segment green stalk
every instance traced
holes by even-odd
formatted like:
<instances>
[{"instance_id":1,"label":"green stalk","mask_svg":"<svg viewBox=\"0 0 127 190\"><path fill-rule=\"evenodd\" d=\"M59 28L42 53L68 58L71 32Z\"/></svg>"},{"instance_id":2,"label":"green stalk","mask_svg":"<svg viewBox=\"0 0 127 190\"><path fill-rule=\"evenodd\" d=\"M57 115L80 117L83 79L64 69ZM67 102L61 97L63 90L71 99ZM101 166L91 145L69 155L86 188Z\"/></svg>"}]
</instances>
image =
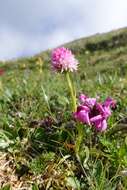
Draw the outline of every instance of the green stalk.
<instances>
[{"instance_id":1,"label":"green stalk","mask_svg":"<svg viewBox=\"0 0 127 190\"><path fill-rule=\"evenodd\" d=\"M83 129L82 124L81 126L78 122L77 125L77 133L76 144L75 151L77 155L80 151L80 149L83 139Z\"/></svg>"},{"instance_id":2,"label":"green stalk","mask_svg":"<svg viewBox=\"0 0 127 190\"><path fill-rule=\"evenodd\" d=\"M68 85L70 92L70 93L72 100L72 111L75 112L76 110L76 97L72 83L69 75L69 72L66 72L66 77Z\"/></svg>"}]
</instances>

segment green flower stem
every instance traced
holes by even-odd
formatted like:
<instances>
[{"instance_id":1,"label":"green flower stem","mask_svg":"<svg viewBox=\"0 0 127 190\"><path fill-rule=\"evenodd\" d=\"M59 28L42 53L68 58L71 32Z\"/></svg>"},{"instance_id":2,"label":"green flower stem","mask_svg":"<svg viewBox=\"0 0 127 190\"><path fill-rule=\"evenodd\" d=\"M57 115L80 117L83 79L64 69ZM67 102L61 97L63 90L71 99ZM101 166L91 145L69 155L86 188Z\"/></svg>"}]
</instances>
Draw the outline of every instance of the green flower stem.
<instances>
[{"instance_id":1,"label":"green flower stem","mask_svg":"<svg viewBox=\"0 0 127 190\"><path fill-rule=\"evenodd\" d=\"M80 151L80 149L83 139L83 126L79 123L77 123L77 132L76 145L75 151L77 155Z\"/></svg>"},{"instance_id":2,"label":"green flower stem","mask_svg":"<svg viewBox=\"0 0 127 190\"><path fill-rule=\"evenodd\" d=\"M69 75L69 72L66 72L66 77L68 85L70 92L72 100L72 111L75 112L76 110L76 94L75 94L73 86Z\"/></svg>"},{"instance_id":3,"label":"green flower stem","mask_svg":"<svg viewBox=\"0 0 127 190\"><path fill-rule=\"evenodd\" d=\"M83 172L85 177L87 177L87 175L81 161L80 156L80 151L81 145L83 141L83 127L84 126L80 125L80 123L77 123L77 135L76 139L75 152L77 160L78 161Z\"/></svg>"}]
</instances>

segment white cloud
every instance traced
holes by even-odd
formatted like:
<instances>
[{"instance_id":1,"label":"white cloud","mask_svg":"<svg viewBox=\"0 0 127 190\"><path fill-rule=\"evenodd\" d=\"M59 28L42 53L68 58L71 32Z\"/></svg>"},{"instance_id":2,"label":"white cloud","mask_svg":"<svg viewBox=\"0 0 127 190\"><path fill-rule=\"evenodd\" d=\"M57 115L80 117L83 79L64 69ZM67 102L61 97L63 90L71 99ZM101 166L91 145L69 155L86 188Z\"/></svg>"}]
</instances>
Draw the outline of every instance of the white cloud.
<instances>
[{"instance_id":1,"label":"white cloud","mask_svg":"<svg viewBox=\"0 0 127 190\"><path fill-rule=\"evenodd\" d=\"M85 36L99 32L109 31L116 28L127 26L127 0L66 0L62 1L56 0L46 0L48 1L38 0L5 0L0 3L0 60L13 58L18 56L27 55L37 53L45 49L54 47L77 38Z\"/></svg>"},{"instance_id":2,"label":"white cloud","mask_svg":"<svg viewBox=\"0 0 127 190\"><path fill-rule=\"evenodd\" d=\"M19 35L16 31L11 31L11 30L7 28L3 28L1 32L0 30L0 60L3 60L15 57L22 54L22 53L24 46L25 42L23 36Z\"/></svg>"},{"instance_id":3,"label":"white cloud","mask_svg":"<svg viewBox=\"0 0 127 190\"><path fill-rule=\"evenodd\" d=\"M34 53L38 53L46 48L52 48L59 45L69 41L70 39L74 39L68 31L64 30L57 30L55 31L51 34L45 34L44 37L40 35L41 36L25 36L25 34L11 30L9 29L11 28L3 28L5 29L1 31L0 40L1 45L0 46L0 60L4 60L12 58L17 58L15 57L22 56L33 55Z\"/></svg>"}]
</instances>

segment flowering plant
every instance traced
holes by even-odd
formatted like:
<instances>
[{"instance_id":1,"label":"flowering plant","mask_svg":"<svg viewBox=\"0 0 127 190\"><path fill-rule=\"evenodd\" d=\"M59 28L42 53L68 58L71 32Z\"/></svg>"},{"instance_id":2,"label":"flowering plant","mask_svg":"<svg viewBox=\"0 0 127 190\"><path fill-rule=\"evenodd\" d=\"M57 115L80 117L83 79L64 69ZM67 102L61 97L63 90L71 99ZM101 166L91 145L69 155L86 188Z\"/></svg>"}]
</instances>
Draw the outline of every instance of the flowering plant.
<instances>
[{"instance_id":1,"label":"flowering plant","mask_svg":"<svg viewBox=\"0 0 127 190\"><path fill-rule=\"evenodd\" d=\"M74 149L77 160L79 163L82 169L82 171L86 177L89 182L89 178L87 178L87 174L84 168L84 166L85 160L83 164L82 162L85 156L83 156L81 148L84 143L84 138L88 132L85 133L84 127L81 123L88 125L92 127L98 132L104 132L107 128L107 121L111 114L112 113L111 108L114 108L116 104L115 100L109 97L103 102L98 101L98 98L91 98L83 94L81 94L79 98L81 103L77 106L76 92L74 86L71 81L70 73L77 71L78 67L78 62L75 57L70 50L64 47L61 47L54 50L53 51L51 57L52 65L52 69L57 72L65 74L70 92L71 98L70 104L72 104L72 114L75 120L79 122L76 123L75 137L74 135L75 139ZM93 143L92 139L93 141L91 130L89 134L90 135L88 139L90 140L89 144ZM85 147L86 155L88 155L90 150L89 150L87 146Z\"/></svg>"},{"instance_id":2,"label":"flowering plant","mask_svg":"<svg viewBox=\"0 0 127 190\"><path fill-rule=\"evenodd\" d=\"M91 126L94 126L97 131L105 131L107 128L107 119L110 117L111 113L111 108L115 106L115 102L113 99L109 98L108 98L102 103L98 102L96 98L90 98L83 94L80 95L80 104L77 108L76 101L76 94L69 75L69 72L72 72L77 70L78 62L75 57L70 50L64 47L54 49L51 56L52 64L52 69L58 72L64 72L66 75L67 81L70 91L72 103L72 108L73 114L75 119L85 124L87 124Z\"/></svg>"}]
</instances>

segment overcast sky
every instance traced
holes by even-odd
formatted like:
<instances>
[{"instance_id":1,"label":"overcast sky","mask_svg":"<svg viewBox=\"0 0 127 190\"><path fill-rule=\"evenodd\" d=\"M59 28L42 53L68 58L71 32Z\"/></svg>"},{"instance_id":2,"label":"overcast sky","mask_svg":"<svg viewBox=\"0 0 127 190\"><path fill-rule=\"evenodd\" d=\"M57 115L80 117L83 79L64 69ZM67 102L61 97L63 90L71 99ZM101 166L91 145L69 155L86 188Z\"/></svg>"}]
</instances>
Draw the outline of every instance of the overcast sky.
<instances>
[{"instance_id":1,"label":"overcast sky","mask_svg":"<svg viewBox=\"0 0 127 190\"><path fill-rule=\"evenodd\" d=\"M127 0L62 0L0 0L0 60L10 59L15 57L31 55L38 53L43 50L57 46L66 42L68 42L78 38L87 36L92 34L110 31L110 30L119 28L127 26Z\"/></svg>"}]
</instances>

